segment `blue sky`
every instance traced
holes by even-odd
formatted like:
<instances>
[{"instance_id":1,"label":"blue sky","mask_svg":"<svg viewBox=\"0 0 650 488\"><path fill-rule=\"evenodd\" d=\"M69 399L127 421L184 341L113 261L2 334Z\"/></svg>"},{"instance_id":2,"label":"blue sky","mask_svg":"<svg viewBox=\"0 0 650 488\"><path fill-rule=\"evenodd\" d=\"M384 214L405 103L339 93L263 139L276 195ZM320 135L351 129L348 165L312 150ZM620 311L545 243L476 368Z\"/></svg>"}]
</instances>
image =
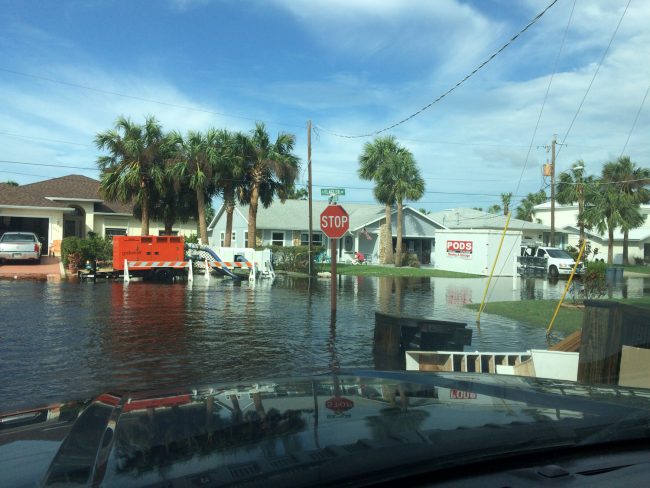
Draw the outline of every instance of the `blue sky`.
<instances>
[{"instance_id":1,"label":"blue sky","mask_svg":"<svg viewBox=\"0 0 650 488\"><path fill-rule=\"evenodd\" d=\"M425 106L463 78L537 15L550 1L361 0L210 0L0 1L0 181L11 179L22 184L72 173L98 177L93 137L123 115L139 121L151 113L169 130L220 128L249 131L256 120L266 122L270 133L291 132L297 136L296 153L301 157L305 171L298 181L306 183L306 122L311 119L315 127L312 152L315 196L321 187L346 187L347 193L340 202L372 202L371 184L356 178L357 159L367 138L340 138L331 133L352 135L368 133L387 127ZM650 100L645 101L633 131L632 127L650 83L650 1L632 0L579 113L579 106L629 0L559 0L542 19L468 81L425 112L389 132L413 152L427 185L425 196L413 206L436 210L461 206L484 207L500 202L499 193L513 191L515 206L522 195L548 186L540 171L548 156L544 148L556 133L559 142L558 171L566 170L578 159L585 159L588 173L599 173L602 163L624 152L641 166L650 166Z\"/></svg>"}]
</instances>

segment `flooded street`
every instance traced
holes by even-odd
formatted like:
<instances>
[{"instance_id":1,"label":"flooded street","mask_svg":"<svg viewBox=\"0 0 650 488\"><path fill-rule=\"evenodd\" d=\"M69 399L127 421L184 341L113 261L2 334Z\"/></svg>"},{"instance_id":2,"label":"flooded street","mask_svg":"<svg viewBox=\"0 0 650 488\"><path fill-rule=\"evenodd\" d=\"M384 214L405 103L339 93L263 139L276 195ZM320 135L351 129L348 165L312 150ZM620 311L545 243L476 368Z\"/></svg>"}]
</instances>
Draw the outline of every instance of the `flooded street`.
<instances>
[{"instance_id":1,"label":"flooded street","mask_svg":"<svg viewBox=\"0 0 650 488\"><path fill-rule=\"evenodd\" d=\"M425 278L421 279L376 278L340 276L338 295L338 310L335 322L330 321L329 280L311 280L281 276L274 283L234 286L230 280L213 280L208 285L199 277L191 287L185 284L130 283L103 283L0 281L2 304L0 324L0 411L92 395L110 389L136 389L327 372L334 368L374 368L372 349L375 311L467 322L473 331L471 350L493 351L500 350L514 351L547 347L545 331L489 314L489 304L478 331L475 323L476 313L463 305L480 302L486 279ZM511 278L497 280L490 301L551 298L559 297L566 282L550 283L544 280L517 281L515 290ZM629 278L612 295L640 296L650 294L649 278Z\"/></svg>"}]
</instances>

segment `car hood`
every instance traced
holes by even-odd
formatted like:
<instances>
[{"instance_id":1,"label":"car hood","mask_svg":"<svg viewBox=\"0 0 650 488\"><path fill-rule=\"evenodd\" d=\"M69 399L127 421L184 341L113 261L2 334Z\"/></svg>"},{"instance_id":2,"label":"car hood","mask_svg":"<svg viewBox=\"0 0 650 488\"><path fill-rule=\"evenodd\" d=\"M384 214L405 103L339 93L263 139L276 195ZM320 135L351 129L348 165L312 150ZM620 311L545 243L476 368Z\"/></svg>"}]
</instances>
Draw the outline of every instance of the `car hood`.
<instances>
[{"instance_id":1,"label":"car hood","mask_svg":"<svg viewBox=\"0 0 650 488\"><path fill-rule=\"evenodd\" d=\"M0 484L7 486L61 485L96 486L162 486L166 481L183 479L215 486L254 482L267 486L306 485L373 479L384 481L425 469L434 470L526 452L647 437L650 414L650 391L610 387L602 388L552 380L482 374L351 371L327 375L143 392L109 392L84 402L74 402L2 417L0 434Z\"/></svg>"}]
</instances>

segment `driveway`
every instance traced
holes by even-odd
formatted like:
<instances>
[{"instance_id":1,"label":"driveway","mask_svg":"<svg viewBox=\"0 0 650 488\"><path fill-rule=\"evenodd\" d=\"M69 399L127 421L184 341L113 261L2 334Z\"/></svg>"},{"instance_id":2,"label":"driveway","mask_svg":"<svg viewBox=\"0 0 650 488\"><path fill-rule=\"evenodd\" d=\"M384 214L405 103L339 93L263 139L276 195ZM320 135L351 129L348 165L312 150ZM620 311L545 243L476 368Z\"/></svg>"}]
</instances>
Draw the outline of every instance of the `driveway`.
<instances>
[{"instance_id":1,"label":"driveway","mask_svg":"<svg viewBox=\"0 0 650 488\"><path fill-rule=\"evenodd\" d=\"M0 279L18 279L57 280L65 277L64 270L60 262L60 258L43 256L40 264L18 263L8 263L0 264Z\"/></svg>"}]
</instances>

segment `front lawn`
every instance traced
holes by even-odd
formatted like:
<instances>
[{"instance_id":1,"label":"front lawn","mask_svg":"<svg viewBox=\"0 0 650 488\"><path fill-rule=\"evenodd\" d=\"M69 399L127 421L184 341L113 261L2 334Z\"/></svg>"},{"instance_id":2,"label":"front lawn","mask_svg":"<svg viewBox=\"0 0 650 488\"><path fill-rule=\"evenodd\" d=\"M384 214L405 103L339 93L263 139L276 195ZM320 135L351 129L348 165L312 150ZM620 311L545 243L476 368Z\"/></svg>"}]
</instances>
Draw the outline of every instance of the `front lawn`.
<instances>
[{"instance_id":1,"label":"front lawn","mask_svg":"<svg viewBox=\"0 0 650 488\"><path fill-rule=\"evenodd\" d=\"M487 314L498 315L538 327L547 328L552 317L558 302L557 300L524 300L522 301L489 302L484 309L483 314ZM553 329L568 335L582 327L583 313L583 309L579 308L568 308L562 306L555 320ZM477 311L480 304L469 304L468 307Z\"/></svg>"},{"instance_id":2,"label":"front lawn","mask_svg":"<svg viewBox=\"0 0 650 488\"><path fill-rule=\"evenodd\" d=\"M392 266L361 265L337 264L337 273L343 275L366 276L382 276L405 277L432 277L455 278L476 278L481 276L477 275L424 268L402 267L396 268ZM330 264L317 264L317 271L330 272Z\"/></svg>"},{"instance_id":3,"label":"front lawn","mask_svg":"<svg viewBox=\"0 0 650 488\"><path fill-rule=\"evenodd\" d=\"M488 302L483 313L502 316L538 327L547 328L557 306L558 300L521 300L523 301ZM583 308L575 308L561 307L555 320L553 330L559 331L567 335L581 328L583 320ZM618 299L611 299L622 303L637 306L650 307L650 297L640 297L642 298ZM467 307L477 311L480 304L469 304ZM565 304L571 302L565 300Z\"/></svg>"},{"instance_id":4,"label":"front lawn","mask_svg":"<svg viewBox=\"0 0 650 488\"><path fill-rule=\"evenodd\" d=\"M624 266L624 270L636 273L646 274L650 274L650 266L644 265L631 265L627 266Z\"/></svg>"}]
</instances>

